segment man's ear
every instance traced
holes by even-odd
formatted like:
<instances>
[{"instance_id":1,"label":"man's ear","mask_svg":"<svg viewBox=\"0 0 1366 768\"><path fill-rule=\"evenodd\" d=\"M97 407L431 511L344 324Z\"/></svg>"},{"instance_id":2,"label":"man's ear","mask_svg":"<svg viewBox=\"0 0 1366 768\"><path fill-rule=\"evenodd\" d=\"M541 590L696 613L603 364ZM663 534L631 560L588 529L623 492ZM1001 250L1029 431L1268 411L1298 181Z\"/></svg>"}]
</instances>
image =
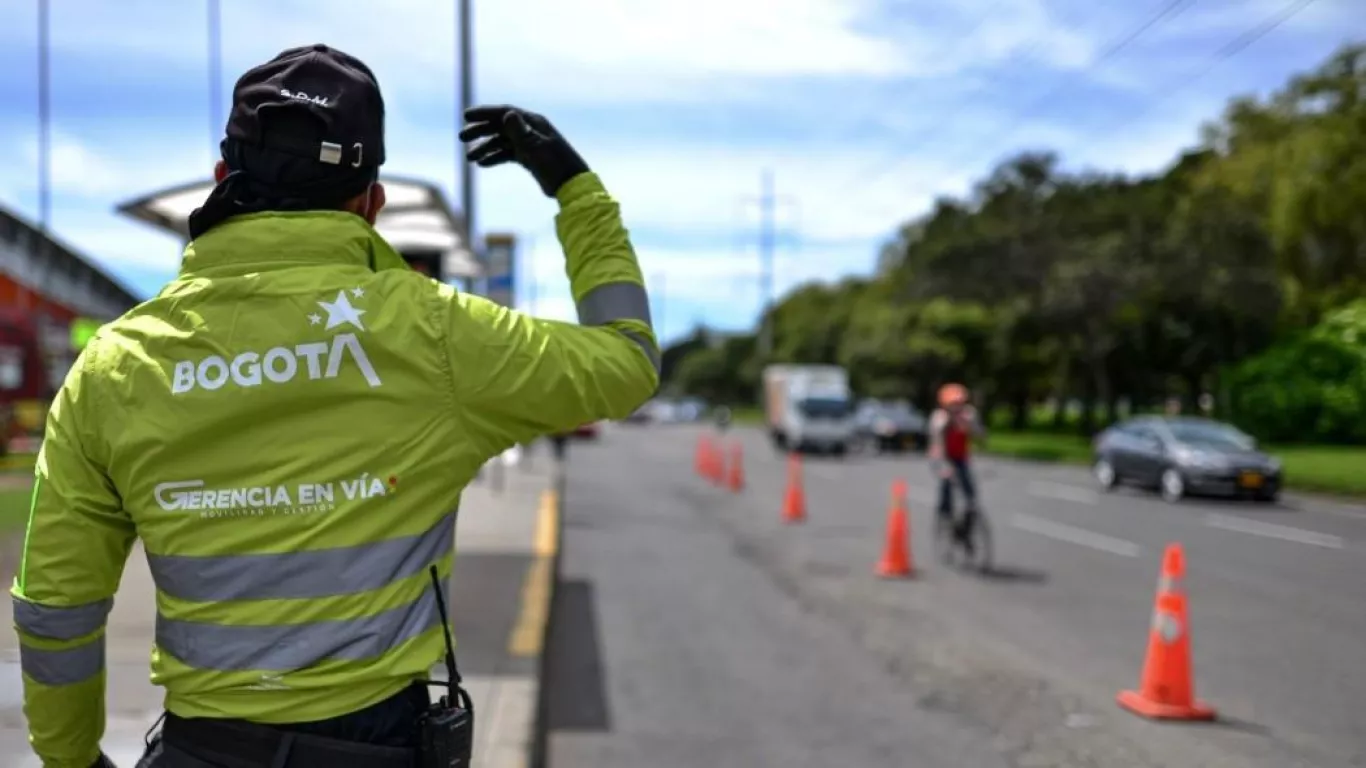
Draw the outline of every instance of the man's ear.
<instances>
[{"instance_id":1,"label":"man's ear","mask_svg":"<svg viewBox=\"0 0 1366 768\"><path fill-rule=\"evenodd\" d=\"M367 199L367 205L363 216L372 227L376 223L377 217L387 202L386 190L382 183L378 181L371 185Z\"/></svg>"},{"instance_id":2,"label":"man's ear","mask_svg":"<svg viewBox=\"0 0 1366 768\"><path fill-rule=\"evenodd\" d=\"M350 212L366 220L373 227L379 213L387 202L385 189L381 183L375 182L368 187L366 192L360 194L346 201L342 206L342 210Z\"/></svg>"},{"instance_id":3,"label":"man's ear","mask_svg":"<svg viewBox=\"0 0 1366 768\"><path fill-rule=\"evenodd\" d=\"M229 172L226 162L220 159L215 165L213 174L214 176L215 183L221 183L228 174Z\"/></svg>"}]
</instances>

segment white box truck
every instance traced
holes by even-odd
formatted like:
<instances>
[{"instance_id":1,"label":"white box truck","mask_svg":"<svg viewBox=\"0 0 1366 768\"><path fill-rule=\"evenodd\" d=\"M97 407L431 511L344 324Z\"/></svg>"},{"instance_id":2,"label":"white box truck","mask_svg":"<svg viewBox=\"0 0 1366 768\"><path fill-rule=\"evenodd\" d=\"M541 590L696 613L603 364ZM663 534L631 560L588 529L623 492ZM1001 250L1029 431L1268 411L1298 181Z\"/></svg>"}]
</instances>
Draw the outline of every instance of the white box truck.
<instances>
[{"instance_id":1,"label":"white box truck","mask_svg":"<svg viewBox=\"0 0 1366 768\"><path fill-rule=\"evenodd\" d=\"M767 365L762 375L762 394L767 426L775 446L782 450L827 452L842 455L847 451L854 434L853 406L847 371L838 365Z\"/></svg>"}]
</instances>

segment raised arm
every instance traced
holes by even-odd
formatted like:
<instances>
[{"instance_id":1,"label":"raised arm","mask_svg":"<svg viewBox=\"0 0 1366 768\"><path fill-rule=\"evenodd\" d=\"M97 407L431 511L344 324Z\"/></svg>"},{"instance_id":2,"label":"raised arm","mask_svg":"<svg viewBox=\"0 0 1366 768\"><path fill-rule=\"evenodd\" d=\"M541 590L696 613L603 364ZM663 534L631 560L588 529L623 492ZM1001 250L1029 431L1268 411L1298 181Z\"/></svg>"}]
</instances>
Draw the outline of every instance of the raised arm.
<instances>
[{"instance_id":1,"label":"raised arm","mask_svg":"<svg viewBox=\"0 0 1366 768\"><path fill-rule=\"evenodd\" d=\"M557 196L562 209L556 222L580 324L540 320L480 298L451 292L447 335L458 406L481 444L492 454L542 434L565 431L592 420L625 418L656 392L659 382L659 351L652 327L646 290L617 206L594 173L583 173L559 189Z\"/></svg>"}]
</instances>

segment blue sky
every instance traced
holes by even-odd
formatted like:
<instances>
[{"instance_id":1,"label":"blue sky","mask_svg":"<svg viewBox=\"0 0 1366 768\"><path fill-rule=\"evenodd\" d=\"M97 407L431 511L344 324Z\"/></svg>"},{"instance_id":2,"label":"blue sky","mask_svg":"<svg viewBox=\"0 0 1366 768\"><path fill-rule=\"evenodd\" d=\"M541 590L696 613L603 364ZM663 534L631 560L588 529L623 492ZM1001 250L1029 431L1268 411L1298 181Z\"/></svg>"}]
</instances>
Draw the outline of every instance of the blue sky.
<instances>
[{"instance_id":1,"label":"blue sky","mask_svg":"<svg viewBox=\"0 0 1366 768\"><path fill-rule=\"evenodd\" d=\"M725 328L749 327L759 307L756 199L763 169L772 167L780 197L776 289L871 270L880 246L898 224L926 210L936 195L961 193L998 160L1020 148L1055 147L1069 166L1140 172L1163 168L1233 94L1269 91L1348 41L1366 38L1366 15L1355 0L1318 0L1255 45L1206 72L1215 52L1292 0L1189 0L1117 55L1096 63L1106 50L1172 1L1016 0L690 0L475 0L477 100L520 104L545 113L571 138L621 201L649 282L660 288L661 335L676 339L701 321ZM53 0L53 229L66 241L143 294L152 293L176 272L180 248L174 240L114 214L115 204L155 189L204 177L216 156L217 134L211 135L204 3L197 0ZM294 45L325 42L359 56L376 70L388 102L388 172L430 179L455 193L454 4L446 0L385 0L383 12L339 14L336 0L223 0L224 98L240 71ZM30 0L0 3L0 203L36 219L36 4ZM522 234L536 284L536 314L572 319L573 311L551 225L554 208L523 173L503 168L478 174L481 228Z\"/></svg>"}]
</instances>

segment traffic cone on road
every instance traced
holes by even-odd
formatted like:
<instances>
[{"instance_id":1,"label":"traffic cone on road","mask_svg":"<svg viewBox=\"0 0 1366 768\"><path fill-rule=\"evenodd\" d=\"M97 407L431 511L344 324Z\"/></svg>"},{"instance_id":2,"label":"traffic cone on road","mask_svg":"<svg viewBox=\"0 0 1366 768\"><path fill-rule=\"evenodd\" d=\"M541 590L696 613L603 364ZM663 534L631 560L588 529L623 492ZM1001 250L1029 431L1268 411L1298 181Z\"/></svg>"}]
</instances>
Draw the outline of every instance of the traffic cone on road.
<instances>
[{"instance_id":1,"label":"traffic cone on road","mask_svg":"<svg viewBox=\"0 0 1366 768\"><path fill-rule=\"evenodd\" d=\"M910 534L909 518L906 500L907 487L903 480L896 480L892 487L892 498L887 521L886 537L883 556L877 568L877 575L886 578L902 577L912 575L913 571L912 559L909 546Z\"/></svg>"},{"instance_id":2,"label":"traffic cone on road","mask_svg":"<svg viewBox=\"0 0 1366 768\"><path fill-rule=\"evenodd\" d=\"M733 492L739 493L744 490L745 482L743 464L743 447L738 441L733 444L732 453L727 480L728 487Z\"/></svg>"},{"instance_id":3,"label":"traffic cone on road","mask_svg":"<svg viewBox=\"0 0 1366 768\"><path fill-rule=\"evenodd\" d=\"M1181 544L1171 543L1165 551L1139 689L1122 691L1117 698L1120 705L1144 717L1180 720L1213 720L1216 715L1214 709L1194 697L1188 613L1183 589L1184 557Z\"/></svg>"},{"instance_id":4,"label":"traffic cone on road","mask_svg":"<svg viewBox=\"0 0 1366 768\"><path fill-rule=\"evenodd\" d=\"M783 521L787 523L799 523L805 520L806 510L802 477L802 469L800 456L796 452L789 454L788 467L788 481L783 503L782 512Z\"/></svg>"},{"instance_id":5,"label":"traffic cone on road","mask_svg":"<svg viewBox=\"0 0 1366 768\"><path fill-rule=\"evenodd\" d=\"M695 471L698 476L703 478L708 477L711 447L709 436L705 434L699 436L695 452Z\"/></svg>"},{"instance_id":6,"label":"traffic cone on road","mask_svg":"<svg viewBox=\"0 0 1366 768\"><path fill-rule=\"evenodd\" d=\"M724 445L719 439L711 444L708 479L716 486L724 486L726 478L726 474Z\"/></svg>"}]
</instances>

